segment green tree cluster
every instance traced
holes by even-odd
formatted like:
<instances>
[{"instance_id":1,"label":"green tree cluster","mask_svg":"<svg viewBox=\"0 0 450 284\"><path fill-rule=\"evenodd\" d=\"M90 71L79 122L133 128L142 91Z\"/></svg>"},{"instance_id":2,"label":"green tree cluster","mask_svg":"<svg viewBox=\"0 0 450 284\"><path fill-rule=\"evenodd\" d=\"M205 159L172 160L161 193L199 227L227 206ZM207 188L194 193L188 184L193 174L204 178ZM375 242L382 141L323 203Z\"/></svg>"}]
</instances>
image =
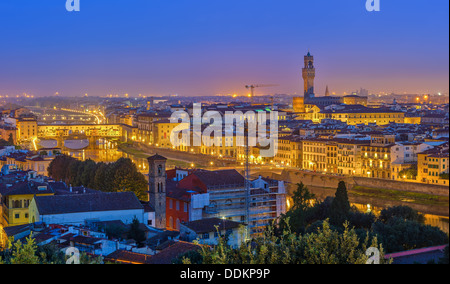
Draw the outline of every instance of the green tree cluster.
<instances>
[{"instance_id":1,"label":"green tree cluster","mask_svg":"<svg viewBox=\"0 0 450 284\"><path fill-rule=\"evenodd\" d=\"M405 169L399 172L398 175L401 177L406 177L407 179L414 180L417 178L418 172L417 165L415 165L410 168L406 169Z\"/></svg>"},{"instance_id":2,"label":"green tree cluster","mask_svg":"<svg viewBox=\"0 0 450 284\"><path fill-rule=\"evenodd\" d=\"M139 220L135 217L132 222L130 226L130 230L129 230L127 235L128 239L134 239L138 247L142 247L143 245L143 243L146 239L145 233L144 231L140 229L140 224Z\"/></svg>"},{"instance_id":3,"label":"green tree cluster","mask_svg":"<svg viewBox=\"0 0 450 284\"><path fill-rule=\"evenodd\" d=\"M343 232L345 223L352 227L361 240L368 236L371 240L376 237L388 253L389 253L424 247L448 244L448 235L436 227L429 226L424 224L425 220L424 216L411 208L407 206L398 206L387 208L381 211L378 217L371 213L363 213L350 206L346 186L344 182L340 182L336 192L335 197L329 197L319 203L315 198L303 184L298 184L296 190L293 195L293 205L287 213L281 216L281 220L277 226L276 231L278 235L286 229L287 223L293 232L301 234L318 232L318 228L322 228L325 219L329 219L329 226L339 232ZM314 200L313 206L307 199Z\"/></svg>"},{"instance_id":4,"label":"green tree cluster","mask_svg":"<svg viewBox=\"0 0 450 284\"><path fill-rule=\"evenodd\" d=\"M247 242L242 243L239 248L233 248L229 247L224 239L220 238L218 245L213 247L205 246L197 253L193 252L184 255L174 263L195 264L211 264L365 264L368 260L369 256L366 255L366 250L370 247L378 248L380 252L380 263L390 263L390 261L384 259L384 250L374 237L370 243L368 238L361 242L354 230L349 228L347 222L344 226L344 230L342 233L332 229L329 224L328 220L325 220L322 227L317 232L301 235L291 231L288 225L280 236L277 236L272 228L267 229L263 236Z\"/></svg>"},{"instance_id":5,"label":"green tree cluster","mask_svg":"<svg viewBox=\"0 0 450 284\"><path fill-rule=\"evenodd\" d=\"M68 258L56 245L52 243L38 246L31 235L25 239L24 244L19 240L14 242L9 239L6 248L0 250L0 264L65 264ZM82 252L80 255L80 264L103 264L103 257L91 257Z\"/></svg>"},{"instance_id":6,"label":"green tree cluster","mask_svg":"<svg viewBox=\"0 0 450 284\"><path fill-rule=\"evenodd\" d=\"M58 181L63 181L74 186L83 186L105 192L115 192L130 191L135 193L140 200L146 200L147 196L148 184L143 174L139 172L134 163L129 158L121 158L113 163L97 163L89 159L85 161L81 161L66 155L59 155L50 164L48 170L49 176Z\"/></svg>"}]
</instances>

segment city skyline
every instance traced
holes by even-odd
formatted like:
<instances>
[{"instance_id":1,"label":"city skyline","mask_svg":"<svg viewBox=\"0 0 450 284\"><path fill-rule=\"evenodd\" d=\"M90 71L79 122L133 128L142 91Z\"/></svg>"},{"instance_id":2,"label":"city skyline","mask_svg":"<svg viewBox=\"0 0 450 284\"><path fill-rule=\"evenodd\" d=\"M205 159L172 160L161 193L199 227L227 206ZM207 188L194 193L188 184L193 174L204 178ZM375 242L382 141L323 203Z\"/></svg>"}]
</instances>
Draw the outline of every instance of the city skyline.
<instances>
[{"instance_id":1,"label":"city skyline","mask_svg":"<svg viewBox=\"0 0 450 284\"><path fill-rule=\"evenodd\" d=\"M40 4L34 1L23 0L19 1L5 1L0 4L0 23L4 28L0 32L3 43L0 55L0 95L29 93L35 96L51 96L57 92L63 96L104 96L108 94L155 95L203 96L221 94L246 94L245 84L279 84L277 87L259 89L256 94L302 94L301 70L303 57L309 50L316 59L316 94L323 97L327 84L331 93L342 94L361 87L373 93L379 92L448 94L448 3L444 1L434 5L425 5L418 1L408 1L408 5L383 1L381 12L368 13L365 9L365 1L287 1L276 4L272 1L223 2L191 1L187 3L180 1L157 3L150 1L97 1L93 3L82 1L80 12L67 12L63 3Z\"/></svg>"}]
</instances>

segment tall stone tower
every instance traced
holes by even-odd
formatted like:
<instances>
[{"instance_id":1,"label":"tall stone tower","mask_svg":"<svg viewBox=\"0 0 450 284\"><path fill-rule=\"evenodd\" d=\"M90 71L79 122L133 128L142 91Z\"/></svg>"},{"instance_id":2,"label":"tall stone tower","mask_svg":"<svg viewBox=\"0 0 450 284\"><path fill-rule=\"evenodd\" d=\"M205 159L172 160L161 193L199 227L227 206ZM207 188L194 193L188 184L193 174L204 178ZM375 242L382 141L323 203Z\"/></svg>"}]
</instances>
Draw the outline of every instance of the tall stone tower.
<instances>
[{"instance_id":1,"label":"tall stone tower","mask_svg":"<svg viewBox=\"0 0 450 284\"><path fill-rule=\"evenodd\" d=\"M302 72L304 83L304 92L305 104L308 98L315 98L314 91L315 68L314 65L314 57L308 51L308 53L304 58L304 69L303 67Z\"/></svg>"},{"instance_id":2,"label":"tall stone tower","mask_svg":"<svg viewBox=\"0 0 450 284\"><path fill-rule=\"evenodd\" d=\"M155 212L155 222L154 227L161 229L166 229L166 163L167 159L164 157L157 154L148 158L149 168L149 201L150 205L154 208Z\"/></svg>"}]
</instances>

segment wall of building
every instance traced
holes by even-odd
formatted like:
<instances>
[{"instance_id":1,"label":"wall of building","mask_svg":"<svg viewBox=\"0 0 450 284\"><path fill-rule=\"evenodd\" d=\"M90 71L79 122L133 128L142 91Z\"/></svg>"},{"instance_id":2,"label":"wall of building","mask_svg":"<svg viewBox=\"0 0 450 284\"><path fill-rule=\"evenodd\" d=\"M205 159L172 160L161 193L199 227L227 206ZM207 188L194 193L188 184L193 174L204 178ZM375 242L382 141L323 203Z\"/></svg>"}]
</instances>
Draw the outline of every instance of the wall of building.
<instances>
[{"instance_id":1,"label":"wall of building","mask_svg":"<svg viewBox=\"0 0 450 284\"><path fill-rule=\"evenodd\" d=\"M135 216L138 219L140 223L146 223L146 219L144 222L144 209L126 210L109 211L89 212L74 213L62 214L40 215L37 209L36 204L33 199L29 209L29 222L43 222L47 224L56 224L79 225L84 225L85 220L92 219L97 219L100 221L107 221L120 220L126 224L130 224L133 220Z\"/></svg>"},{"instance_id":2,"label":"wall of building","mask_svg":"<svg viewBox=\"0 0 450 284\"><path fill-rule=\"evenodd\" d=\"M340 181L346 182L348 189L351 189L355 186L359 186L373 188L377 188L394 190L430 194L444 196L449 196L449 190L448 186L444 186L407 182L360 177L349 177L333 176L307 172L303 172L292 170L284 170L279 178L291 183L297 183L302 182L307 186L337 188Z\"/></svg>"}]
</instances>

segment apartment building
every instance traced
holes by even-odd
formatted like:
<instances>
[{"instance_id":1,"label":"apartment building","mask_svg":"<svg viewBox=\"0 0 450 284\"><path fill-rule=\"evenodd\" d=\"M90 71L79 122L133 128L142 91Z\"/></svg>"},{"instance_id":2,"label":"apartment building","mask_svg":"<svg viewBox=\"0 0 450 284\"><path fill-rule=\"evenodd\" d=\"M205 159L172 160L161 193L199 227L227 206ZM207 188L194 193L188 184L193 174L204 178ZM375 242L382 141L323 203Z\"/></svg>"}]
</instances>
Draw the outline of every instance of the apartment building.
<instances>
[{"instance_id":1,"label":"apartment building","mask_svg":"<svg viewBox=\"0 0 450 284\"><path fill-rule=\"evenodd\" d=\"M433 146L429 144L425 143L411 142L398 142L391 147L391 178L395 180L406 180L409 178L405 175L401 175L402 171L412 169L417 169L418 159L418 153L420 153L433 148Z\"/></svg>"},{"instance_id":2,"label":"apartment building","mask_svg":"<svg viewBox=\"0 0 450 284\"><path fill-rule=\"evenodd\" d=\"M417 181L420 182L430 184L444 185L449 186L449 176L448 178L449 171L449 151L447 147L446 149L440 148L430 149L421 153L418 153L417 176Z\"/></svg>"},{"instance_id":3,"label":"apartment building","mask_svg":"<svg viewBox=\"0 0 450 284\"><path fill-rule=\"evenodd\" d=\"M37 137L38 129L37 120L35 117L31 116L29 117L24 117L18 118L16 123L17 133L16 138L18 142L26 141L30 141L34 138Z\"/></svg>"},{"instance_id":4,"label":"apartment building","mask_svg":"<svg viewBox=\"0 0 450 284\"><path fill-rule=\"evenodd\" d=\"M330 141L325 139L307 139L302 141L302 145L303 165L303 169L320 172L326 172L327 166L327 146Z\"/></svg>"},{"instance_id":5,"label":"apartment building","mask_svg":"<svg viewBox=\"0 0 450 284\"><path fill-rule=\"evenodd\" d=\"M385 179L391 179L391 165L390 161L391 157L391 148L395 143L395 135L386 135L378 134L376 135L372 135L371 138L370 145L366 146L362 146L362 175L367 177Z\"/></svg>"},{"instance_id":6,"label":"apartment building","mask_svg":"<svg viewBox=\"0 0 450 284\"><path fill-rule=\"evenodd\" d=\"M354 175L358 176L362 175L362 162L361 155L362 147L370 145L370 142L366 140L339 139L338 139L335 139L337 143L337 162L338 174L349 175Z\"/></svg>"},{"instance_id":7,"label":"apartment building","mask_svg":"<svg viewBox=\"0 0 450 284\"><path fill-rule=\"evenodd\" d=\"M260 177L250 181L250 192L247 192L245 178L235 170L221 170L215 171L197 170L192 172L177 182L167 180L167 202L166 211L167 229L174 230L179 230L181 224L208 218L218 218L247 224L251 235L261 234L265 228L286 212L286 193L284 182Z\"/></svg>"},{"instance_id":8,"label":"apartment building","mask_svg":"<svg viewBox=\"0 0 450 284\"><path fill-rule=\"evenodd\" d=\"M153 123L157 121L166 120L170 118L170 113L144 113L136 115L136 125L137 127L136 140L144 143L155 144L153 132L155 127Z\"/></svg>"}]
</instances>

